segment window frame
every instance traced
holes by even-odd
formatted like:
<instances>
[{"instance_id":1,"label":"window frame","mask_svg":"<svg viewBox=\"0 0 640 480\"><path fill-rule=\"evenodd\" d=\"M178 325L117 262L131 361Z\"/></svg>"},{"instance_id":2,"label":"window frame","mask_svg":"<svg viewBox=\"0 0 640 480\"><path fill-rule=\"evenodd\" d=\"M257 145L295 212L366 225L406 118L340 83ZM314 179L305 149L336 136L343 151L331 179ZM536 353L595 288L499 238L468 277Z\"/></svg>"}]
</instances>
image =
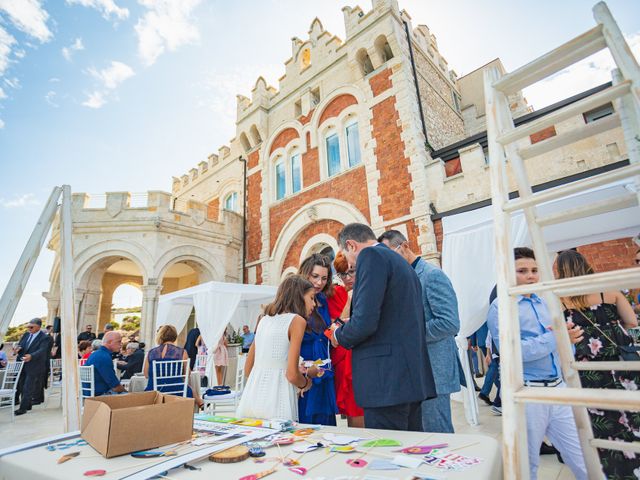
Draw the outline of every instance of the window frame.
<instances>
[{"instance_id":1,"label":"window frame","mask_svg":"<svg viewBox=\"0 0 640 480\"><path fill-rule=\"evenodd\" d=\"M319 127L319 155L321 180L327 180L346 171L364 164L364 151L361 131L360 129L361 119L358 114L359 110L357 105L353 105L343 110L338 116L326 120ZM329 154L327 146L327 139L334 134L338 134L340 153L340 170L330 175L329 172ZM357 130L358 140L357 145L359 153L359 163L350 164L347 128L357 124Z\"/></svg>"}]
</instances>

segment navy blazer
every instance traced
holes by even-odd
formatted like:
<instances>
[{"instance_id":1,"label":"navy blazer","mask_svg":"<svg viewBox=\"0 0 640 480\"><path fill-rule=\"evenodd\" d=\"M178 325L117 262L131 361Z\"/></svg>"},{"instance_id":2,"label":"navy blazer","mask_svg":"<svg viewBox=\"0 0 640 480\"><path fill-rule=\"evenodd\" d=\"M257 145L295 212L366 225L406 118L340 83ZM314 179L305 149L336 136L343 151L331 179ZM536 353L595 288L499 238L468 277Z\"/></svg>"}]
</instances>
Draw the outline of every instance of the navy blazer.
<instances>
[{"instance_id":1,"label":"navy blazer","mask_svg":"<svg viewBox=\"0 0 640 480\"><path fill-rule=\"evenodd\" d=\"M425 323L420 282L412 267L399 255L381 243L374 247L368 247L359 252L356 268L356 280L353 293L351 318L345 325L337 329L335 335L340 345L352 350L353 384L356 402L364 408L384 407L425 400L437 396L425 339Z\"/></svg>"},{"instance_id":2,"label":"navy blazer","mask_svg":"<svg viewBox=\"0 0 640 480\"><path fill-rule=\"evenodd\" d=\"M27 345L30 334L28 331L23 335L18 344L21 348L17 357L17 361L23 361L24 354L30 354L32 358L29 362L25 362L23 366L23 371L27 374L32 374L34 375L46 372L48 362L50 358L50 354L53 343L53 338L40 329L37 336L27 348Z\"/></svg>"}]
</instances>

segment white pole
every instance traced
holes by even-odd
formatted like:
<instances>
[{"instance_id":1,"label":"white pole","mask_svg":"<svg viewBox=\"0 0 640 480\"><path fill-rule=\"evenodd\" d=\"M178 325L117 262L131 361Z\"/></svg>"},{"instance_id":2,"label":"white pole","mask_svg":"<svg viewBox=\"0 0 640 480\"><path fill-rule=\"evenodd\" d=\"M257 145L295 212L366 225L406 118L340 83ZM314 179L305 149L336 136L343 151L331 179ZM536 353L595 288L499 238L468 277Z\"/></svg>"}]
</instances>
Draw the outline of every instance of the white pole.
<instances>
[{"instance_id":1,"label":"white pole","mask_svg":"<svg viewBox=\"0 0 640 480\"><path fill-rule=\"evenodd\" d=\"M7 285L0 300L0 337L4 335L12 319L24 289L38 257L54 219L58 204L58 199L62 191L61 187L54 187L41 215L38 220Z\"/></svg>"},{"instance_id":2,"label":"white pole","mask_svg":"<svg viewBox=\"0 0 640 480\"><path fill-rule=\"evenodd\" d=\"M61 322L62 342L63 416L65 432L79 430L80 426L79 382L78 373L77 348L76 341L77 333L75 313L72 240L71 189L69 185L64 185L61 212L60 231L61 235L60 244L61 267L60 274L61 296Z\"/></svg>"}]
</instances>

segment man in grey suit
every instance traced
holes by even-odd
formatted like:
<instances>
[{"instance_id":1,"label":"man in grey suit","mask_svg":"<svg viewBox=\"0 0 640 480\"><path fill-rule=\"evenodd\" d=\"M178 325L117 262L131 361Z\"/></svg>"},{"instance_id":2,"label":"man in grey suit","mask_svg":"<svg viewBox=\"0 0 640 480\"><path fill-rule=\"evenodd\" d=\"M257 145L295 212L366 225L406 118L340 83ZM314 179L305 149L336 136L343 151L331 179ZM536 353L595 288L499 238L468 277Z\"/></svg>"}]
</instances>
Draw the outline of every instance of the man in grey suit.
<instances>
[{"instance_id":1,"label":"man in grey suit","mask_svg":"<svg viewBox=\"0 0 640 480\"><path fill-rule=\"evenodd\" d=\"M449 279L443 271L415 254L409 247L406 237L398 230L390 230L383 233L377 240L401 255L414 269L421 283L426 327L426 340L431 361L431 367L435 378L437 397L422 402L423 427L426 432L454 433L451 415L450 394L460 390L460 383L455 336L459 333L460 324L458 310L457 297Z\"/></svg>"},{"instance_id":2,"label":"man in grey suit","mask_svg":"<svg viewBox=\"0 0 640 480\"><path fill-rule=\"evenodd\" d=\"M437 396L425 340L425 325L420 283L416 274L407 262L384 245L378 243L372 229L366 225L355 223L345 226L339 234L338 243L350 265L356 265L356 280L353 293L351 318L342 326L333 325L332 343L352 350L353 384L356 402L364 408L365 427L380 429L422 431L421 401Z\"/></svg>"}]
</instances>

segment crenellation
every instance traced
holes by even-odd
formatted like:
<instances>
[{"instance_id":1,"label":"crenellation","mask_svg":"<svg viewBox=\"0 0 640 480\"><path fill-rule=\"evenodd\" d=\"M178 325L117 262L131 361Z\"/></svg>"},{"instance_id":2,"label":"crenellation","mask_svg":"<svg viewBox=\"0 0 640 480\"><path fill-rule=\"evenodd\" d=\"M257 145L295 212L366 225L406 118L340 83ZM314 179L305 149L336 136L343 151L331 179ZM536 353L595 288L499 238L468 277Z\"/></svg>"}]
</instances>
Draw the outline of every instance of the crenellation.
<instances>
[{"instance_id":1,"label":"crenellation","mask_svg":"<svg viewBox=\"0 0 640 480\"><path fill-rule=\"evenodd\" d=\"M213 153L208 156L208 161L210 169L211 168L215 167L218 163L218 155Z\"/></svg>"},{"instance_id":2,"label":"crenellation","mask_svg":"<svg viewBox=\"0 0 640 480\"><path fill-rule=\"evenodd\" d=\"M195 181L198 177L198 170L195 168L191 168L189 171L190 180L193 181Z\"/></svg>"},{"instance_id":3,"label":"crenellation","mask_svg":"<svg viewBox=\"0 0 640 480\"><path fill-rule=\"evenodd\" d=\"M208 168L208 162L204 161L202 161L198 163L199 172L201 175L207 172Z\"/></svg>"}]
</instances>

